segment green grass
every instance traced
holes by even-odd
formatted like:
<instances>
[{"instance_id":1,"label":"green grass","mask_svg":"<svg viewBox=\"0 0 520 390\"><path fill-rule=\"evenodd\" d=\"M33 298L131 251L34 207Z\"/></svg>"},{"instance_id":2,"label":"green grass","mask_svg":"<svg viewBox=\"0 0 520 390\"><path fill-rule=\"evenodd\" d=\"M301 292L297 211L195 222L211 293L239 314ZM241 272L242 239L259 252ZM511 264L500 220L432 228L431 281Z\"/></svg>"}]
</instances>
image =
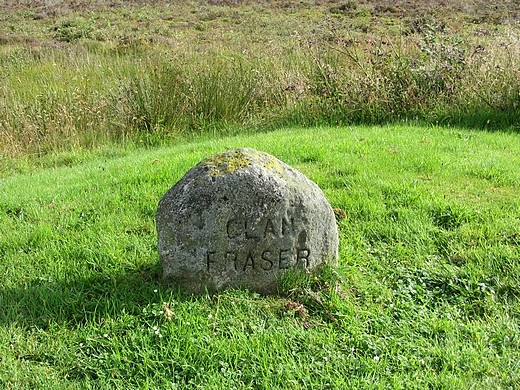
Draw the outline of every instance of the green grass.
<instances>
[{"instance_id":1,"label":"green grass","mask_svg":"<svg viewBox=\"0 0 520 390\"><path fill-rule=\"evenodd\" d=\"M124 148L46 157L40 167L28 166L26 173L5 174L0 180L0 383L6 389L62 388L300 388L516 388L520 382L520 279L520 163L518 134L425 126L299 128L192 142L153 149ZM280 297L262 297L244 290L226 291L216 295L190 296L161 283L154 220L158 200L191 166L212 153L245 146L268 152L300 170L320 185L333 207L343 209L347 216L340 221L340 266Z\"/></svg>"}]
</instances>

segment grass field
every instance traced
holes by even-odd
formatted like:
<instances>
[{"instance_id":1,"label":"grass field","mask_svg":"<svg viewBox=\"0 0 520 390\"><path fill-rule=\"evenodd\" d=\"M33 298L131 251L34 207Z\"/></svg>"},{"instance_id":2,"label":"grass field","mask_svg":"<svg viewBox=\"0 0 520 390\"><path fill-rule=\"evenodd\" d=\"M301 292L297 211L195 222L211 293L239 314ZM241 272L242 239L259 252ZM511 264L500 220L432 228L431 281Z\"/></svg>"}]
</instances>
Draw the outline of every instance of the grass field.
<instances>
[{"instance_id":1,"label":"grass field","mask_svg":"<svg viewBox=\"0 0 520 390\"><path fill-rule=\"evenodd\" d=\"M520 7L515 0L487 1L388 1L384 0L312 1L162 1L69 1L5 1L0 13L0 171L5 171L4 161L102 147L113 144L136 144L159 145L203 133L222 134L296 126L382 124L409 121L474 128L518 130L520 120Z\"/></svg>"},{"instance_id":2,"label":"grass field","mask_svg":"<svg viewBox=\"0 0 520 390\"><path fill-rule=\"evenodd\" d=\"M402 125L302 128L214 139L208 137L174 146L146 149L108 149L80 156L77 160L57 159L28 173L7 175L0 180L0 387L8 389L62 388L255 388L434 388L515 389L520 383L520 264L520 141L518 134ZM246 291L232 290L213 295L189 296L161 283L154 220L158 200L190 167L211 153L247 146L268 152L297 168L320 185L333 207L344 209L346 217L340 221L340 266L317 279L294 287L278 297L262 297Z\"/></svg>"}]
</instances>

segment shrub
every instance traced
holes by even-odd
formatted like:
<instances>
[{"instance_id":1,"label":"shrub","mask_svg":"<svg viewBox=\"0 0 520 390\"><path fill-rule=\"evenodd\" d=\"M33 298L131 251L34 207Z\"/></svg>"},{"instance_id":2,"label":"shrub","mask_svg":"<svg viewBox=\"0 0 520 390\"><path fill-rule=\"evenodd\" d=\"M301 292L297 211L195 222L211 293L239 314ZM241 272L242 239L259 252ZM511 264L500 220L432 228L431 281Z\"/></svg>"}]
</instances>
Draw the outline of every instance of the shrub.
<instances>
[{"instance_id":1,"label":"shrub","mask_svg":"<svg viewBox=\"0 0 520 390\"><path fill-rule=\"evenodd\" d=\"M83 38L89 38L94 30L92 23L90 21L80 17L75 17L73 18L60 20L53 28L54 33L54 37L57 41L62 42L73 42Z\"/></svg>"}]
</instances>

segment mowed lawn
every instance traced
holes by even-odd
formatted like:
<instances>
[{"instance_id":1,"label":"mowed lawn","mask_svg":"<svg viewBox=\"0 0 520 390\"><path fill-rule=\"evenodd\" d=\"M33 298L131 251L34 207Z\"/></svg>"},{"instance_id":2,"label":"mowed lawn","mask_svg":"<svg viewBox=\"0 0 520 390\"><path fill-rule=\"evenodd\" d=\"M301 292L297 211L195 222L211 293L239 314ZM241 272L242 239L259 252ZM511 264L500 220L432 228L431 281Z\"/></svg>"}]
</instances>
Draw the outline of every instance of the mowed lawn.
<instances>
[{"instance_id":1,"label":"mowed lawn","mask_svg":"<svg viewBox=\"0 0 520 390\"><path fill-rule=\"evenodd\" d=\"M4 389L171 388L332 389L386 388L419 389L435 388L512 389L520 387L520 134L425 126L371 126L301 128L215 139L206 138L155 149L108 149L82 154L59 155L41 160L44 165L0 177L0 385ZM278 296L265 297L243 290L230 290L215 294L189 295L161 283L161 269L156 248L155 213L159 199L192 166L212 153L247 146L270 153L304 173L321 187L332 206L344 210L344 218L339 219L340 253L339 267L307 282L291 285Z\"/></svg>"}]
</instances>

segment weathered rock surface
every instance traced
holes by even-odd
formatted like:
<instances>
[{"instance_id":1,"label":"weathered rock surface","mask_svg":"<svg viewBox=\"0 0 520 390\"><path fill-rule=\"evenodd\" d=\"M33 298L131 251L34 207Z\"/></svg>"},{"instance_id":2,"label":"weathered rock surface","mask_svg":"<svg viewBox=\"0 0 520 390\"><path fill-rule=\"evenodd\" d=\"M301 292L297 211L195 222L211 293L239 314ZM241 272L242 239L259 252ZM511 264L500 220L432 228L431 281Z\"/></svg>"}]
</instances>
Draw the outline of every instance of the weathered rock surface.
<instances>
[{"instance_id":1,"label":"weathered rock surface","mask_svg":"<svg viewBox=\"0 0 520 390\"><path fill-rule=\"evenodd\" d=\"M164 195L159 204L157 214L158 248L163 267L163 277L190 292L201 292L222 289L226 287L243 287L263 293L272 293L276 291L280 277L289 269L313 270L326 261L336 262L338 254L338 233L334 214L324 195L317 185L308 179L303 174L270 155L253 149L239 149L215 155L202 161L194 167Z\"/></svg>"}]
</instances>

